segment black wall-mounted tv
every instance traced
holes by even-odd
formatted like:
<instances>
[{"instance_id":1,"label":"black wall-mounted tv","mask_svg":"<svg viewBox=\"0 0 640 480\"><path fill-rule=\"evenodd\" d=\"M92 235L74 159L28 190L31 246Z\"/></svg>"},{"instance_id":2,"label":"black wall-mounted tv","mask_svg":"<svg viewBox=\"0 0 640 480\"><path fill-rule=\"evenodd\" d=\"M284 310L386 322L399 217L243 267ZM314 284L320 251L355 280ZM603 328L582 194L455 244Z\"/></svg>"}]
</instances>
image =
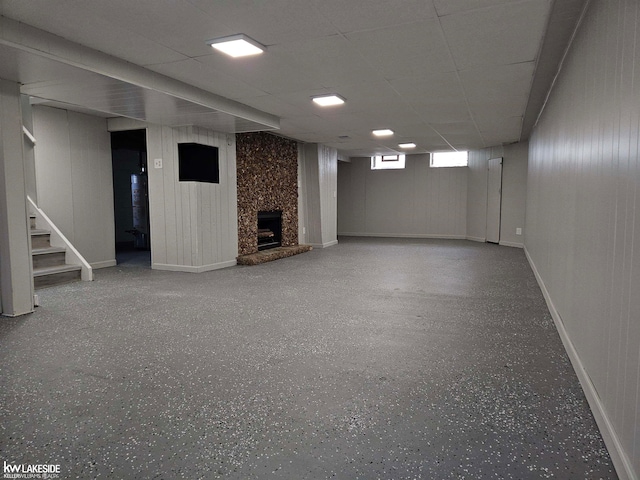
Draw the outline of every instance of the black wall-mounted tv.
<instances>
[{"instance_id":1,"label":"black wall-mounted tv","mask_svg":"<svg viewBox=\"0 0 640 480\"><path fill-rule=\"evenodd\" d=\"M219 154L218 147L194 143L178 143L179 177L179 181L184 182L191 181L211 183L219 183Z\"/></svg>"}]
</instances>

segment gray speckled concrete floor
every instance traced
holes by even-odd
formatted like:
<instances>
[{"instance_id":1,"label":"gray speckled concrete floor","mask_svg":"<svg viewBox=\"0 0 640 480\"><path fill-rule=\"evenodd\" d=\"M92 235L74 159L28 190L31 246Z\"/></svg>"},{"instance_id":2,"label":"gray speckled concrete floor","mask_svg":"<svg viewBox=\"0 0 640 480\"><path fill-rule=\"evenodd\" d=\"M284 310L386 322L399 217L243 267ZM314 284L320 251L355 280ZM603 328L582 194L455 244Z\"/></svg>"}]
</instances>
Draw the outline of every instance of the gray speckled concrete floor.
<instances>
[{"instance_id":1,"label":"gray speckled concrete floor","mask_svg":"<svg viewBox=\"0 0 640 480\"><path fill-rule=\"evenodd\" d=\"M340 245L253 267L237 267L201 274L153 271L130 263L96 272L96 280L39 290L42 305L30 317L0 319L0 460L15 464L60 463L62 478L389 479L519 479L540 478L579 479L616 478L610 459L522 250L463 241L394 240L341 238Z\"/></svg>"}]
</instances>

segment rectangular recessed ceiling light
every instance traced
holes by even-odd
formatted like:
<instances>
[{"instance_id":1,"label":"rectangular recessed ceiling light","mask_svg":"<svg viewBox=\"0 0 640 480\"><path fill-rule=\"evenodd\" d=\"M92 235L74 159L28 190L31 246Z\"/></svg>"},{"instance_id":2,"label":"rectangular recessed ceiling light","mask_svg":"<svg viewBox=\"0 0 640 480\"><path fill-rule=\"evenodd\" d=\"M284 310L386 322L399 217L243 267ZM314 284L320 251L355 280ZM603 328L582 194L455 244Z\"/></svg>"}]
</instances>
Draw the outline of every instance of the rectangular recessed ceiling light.
<instances>
[{"instance_id":1,"label":"rectangular recessed ceiling light","mask_svg":"<svg viewBox=\"0 0 640 480\"><path fill-rule=\"evenodd\" d=\"M373 130L372 133L373 135L378 136L388 136L393 135L394 132L392 130L388 129L382 129L378 130Z\"/></svg>"},{"instance_id":2,"label":"rectangular recessed ceiling light","mask_svg":"<svg viewBox=\"0 0 640 480\"><path fill-rule=\"evenodd\" d=\"M224 37L207 41L210 46L224 53L233 57L240 57L254 55L263 53L267 48L244 34L231 35L233 36Z\"/></svg>"},{"instance_id":3,"label":"rectangular recessed ceiling light","mask_svg":"<svg viewBox=\"0 0 640 480\"><path fill-rule=\"evenodd\" d=\"M345 99L339 95L333 94L323 95L312 97L313 102L321 106L329 106L340 105L345 103Z\"/></svg>"},{"instance_id":4,"label":"rectangular recessed ceiling light","mask_svg":"<svg viewBox=\"0 0 640 480\"><path fill-rule=\"evenodd\" d=\"M398 144L399 147L404 149L408 149L415 148L416 146L416 144L411 142L412 143L404 143Z\"/></svg>"}]
</instances>

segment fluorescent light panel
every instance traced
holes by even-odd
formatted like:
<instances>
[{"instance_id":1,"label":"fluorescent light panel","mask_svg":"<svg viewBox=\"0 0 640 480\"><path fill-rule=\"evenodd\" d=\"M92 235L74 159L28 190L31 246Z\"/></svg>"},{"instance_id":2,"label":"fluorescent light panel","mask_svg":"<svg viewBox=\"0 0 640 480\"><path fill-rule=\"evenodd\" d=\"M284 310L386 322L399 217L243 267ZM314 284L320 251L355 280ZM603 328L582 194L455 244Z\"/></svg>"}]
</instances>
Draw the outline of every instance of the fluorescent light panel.
<instances>
[{"instance_id":1,"label":"fluorescent light panel","mask_svg":"<svg viewBox=\"0 0 640 480\"><path fill-rule=\"evenodd\" d=\"M337 94L331 94L327 95L323 95L312 97L313 102L321 106L331 106L340 105L345 103L345 99Z\"/></svg>"},{"instance_id":2,"label":"fluorescent light panel","mask_svg":"<svg viewBox=\"0 0 640 480\"><path fill-rule=\"evenodd\" d=\"M254 55L263 53L267 48L244 34L239 34L211 40L210 39L207 43L214 48L222 52L235 58L240 57Z\"/></svg>"},{"instance_id":3,"label":"fluorescent light panel","mask_svg":"<svg viewBox=\"0 0 640 480\"><path fill-rule=\"evenodd\" d=\"M373 135L378 136L388 136L393 135L394 132L392 130L388 129L382 129L378 130L373 130L372 133Z\"/></svg>"},{"instance_id":4,"label":"fluorescent light panel","mask_svg":"<svg viewBox=\"0 0 640 480\"><path fill-rule=\"evenodd\" d=\"M416 144L411 142L412 143L404 143L398 144L399 147L404 149L408 149L415 148L416 146Z\"/></svg>"}]
</instances>

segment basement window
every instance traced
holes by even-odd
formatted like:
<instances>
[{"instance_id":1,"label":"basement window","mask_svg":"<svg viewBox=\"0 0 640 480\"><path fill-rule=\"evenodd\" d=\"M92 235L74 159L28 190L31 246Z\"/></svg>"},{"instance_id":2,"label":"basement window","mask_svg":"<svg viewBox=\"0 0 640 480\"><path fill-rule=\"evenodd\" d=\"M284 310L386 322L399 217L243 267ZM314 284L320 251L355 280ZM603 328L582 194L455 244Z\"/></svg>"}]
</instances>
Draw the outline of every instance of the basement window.
<instances>
[{"instance_id":1,"label":"basement window","mask_svg":"<svg viewBox=\"0 0 640 480\"><path fill-rule=\"evenodd\" d=\"M401 154L395 154L393 155L379 155L371 157L371 170L392 169L405 169L405 155Z\"/></svg>"},{"instance_id":2,"label":"basement window","mask_svg":"<svg viewBox=\"0 0 640 480\"><path fill-rule=\"evenodd\" d=\"M447 167L464 167L468 166L468 151L447 151L445 152L434 152L431 154L430 167L436 168Z\"/></svg>"}]
</instances>

